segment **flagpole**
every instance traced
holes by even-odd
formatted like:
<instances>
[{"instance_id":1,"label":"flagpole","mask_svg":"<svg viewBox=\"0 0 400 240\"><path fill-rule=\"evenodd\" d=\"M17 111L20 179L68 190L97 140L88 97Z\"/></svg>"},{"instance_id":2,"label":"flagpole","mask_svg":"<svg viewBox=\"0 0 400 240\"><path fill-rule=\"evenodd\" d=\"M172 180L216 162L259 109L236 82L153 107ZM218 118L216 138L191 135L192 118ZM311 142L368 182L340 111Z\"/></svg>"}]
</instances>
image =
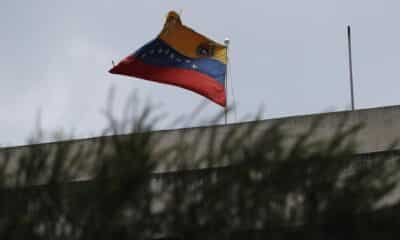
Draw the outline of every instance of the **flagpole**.
<instances>
[{"instance_id":1,"label":"flagpole","mask_svg":"<svg viewBox=\"0 0 400 240\"><path fill-rule=\"evenodd\" d=\"M224 109L225 123L226 126L228 122L228 76L229 58L228 52L229 48L230 40L229 38L225 38L224 43L226 47L226 57L227 61L226 63L225 80L225 91L226 101L226 105Z\"/></svg>"},{"instance_id":2,"label":"flagpole","mask_svg":"<svg viewBox=\"0 0 400 240\"><path fill-rule=\"evenodd\" d=\"M353 111L355 110L354 93L353 73L352 56L352 51L351 32L351 28L349 24L347 27L347 34L348 48L349 66L349 70L350 86L351 104L351 110Z\"/></svg>"}]
</instances>

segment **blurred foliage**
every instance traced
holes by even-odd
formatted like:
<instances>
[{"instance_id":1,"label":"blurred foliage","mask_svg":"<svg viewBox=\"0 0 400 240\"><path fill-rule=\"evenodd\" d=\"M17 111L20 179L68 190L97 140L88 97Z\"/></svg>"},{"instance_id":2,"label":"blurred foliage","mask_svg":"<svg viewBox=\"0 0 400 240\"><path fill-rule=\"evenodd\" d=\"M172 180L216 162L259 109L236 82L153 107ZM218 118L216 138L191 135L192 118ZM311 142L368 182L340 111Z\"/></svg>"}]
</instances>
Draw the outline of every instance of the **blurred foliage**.
<instances>
[{"instance_id":1,"label":"blurred foliage","mask_svg":"<svg viewBox=\"0 0 400 240\"><path fill-rule=\"evenodd\" d=\"M150 106L133 111L135 117L118 121L108 114L110 126L104 133L107 137L76 141L64 141L46 144L33 144L22 147L0 149L0 239L278 239L395 239L399 234L399 204L395 192L400 161L398 152L388 145L388 151L372 154L356 154L357 144L355 136L363 126L351 124L344 118L334 126L329 126L332 137L319 138L317 133L323 126L324 118L316 118L309 128L293 134L284 120L274 121L267 125L263 121L205 128L185 129L175 132L151 131L154 124L160 117L153 114Z\"/></svg>"}]
</instances>

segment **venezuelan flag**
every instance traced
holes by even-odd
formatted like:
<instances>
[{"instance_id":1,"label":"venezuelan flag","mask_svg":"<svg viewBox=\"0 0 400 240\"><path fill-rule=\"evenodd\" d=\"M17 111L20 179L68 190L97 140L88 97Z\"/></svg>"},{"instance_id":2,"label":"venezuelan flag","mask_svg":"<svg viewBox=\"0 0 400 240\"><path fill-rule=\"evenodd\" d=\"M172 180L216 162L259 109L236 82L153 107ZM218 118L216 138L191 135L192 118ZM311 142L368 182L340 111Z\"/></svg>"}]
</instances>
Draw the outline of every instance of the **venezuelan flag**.
<instances>
[{"instance_id":1,"label":"venezuelan flag","mask_svg":"<svg viewBox=\"0 0 400 240\"><path fill-rule=\"evenodd\" d=\"M114 74L118 74L140 78L147 80L173 85L187 89L197 93L222 106L226 106L225 78L227 58L227 51L226 46L213 41L182 24L179 16L176 12L170 11L168 15L161 33L154 39L129 56L124 59L112 68L109 72Z\"/></svg>"}]
</instances>

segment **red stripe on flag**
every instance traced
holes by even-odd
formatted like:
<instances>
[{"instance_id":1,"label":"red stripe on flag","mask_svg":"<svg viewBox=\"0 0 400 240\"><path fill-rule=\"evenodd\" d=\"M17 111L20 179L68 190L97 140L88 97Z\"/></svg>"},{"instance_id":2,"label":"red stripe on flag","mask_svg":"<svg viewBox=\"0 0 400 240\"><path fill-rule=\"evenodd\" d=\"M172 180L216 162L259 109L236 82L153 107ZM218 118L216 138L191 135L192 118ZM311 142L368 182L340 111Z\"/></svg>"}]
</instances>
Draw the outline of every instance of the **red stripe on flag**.
<instances>
[{"instance_id":1,"label":"red stripe on flag","mask_svg":"<svg viewBox=\"0 0 400 240\"><path fill-rule=\"evenodd\" d=\"M197 71L172 67L163 67L146 64L130 55L109 71L110 73L130 76L145 79L151 81L173 85L187 89L197 93L222 106L226 106L226 98L224 86L222 84L210 77Z\"/></svg>"}]
</instances>

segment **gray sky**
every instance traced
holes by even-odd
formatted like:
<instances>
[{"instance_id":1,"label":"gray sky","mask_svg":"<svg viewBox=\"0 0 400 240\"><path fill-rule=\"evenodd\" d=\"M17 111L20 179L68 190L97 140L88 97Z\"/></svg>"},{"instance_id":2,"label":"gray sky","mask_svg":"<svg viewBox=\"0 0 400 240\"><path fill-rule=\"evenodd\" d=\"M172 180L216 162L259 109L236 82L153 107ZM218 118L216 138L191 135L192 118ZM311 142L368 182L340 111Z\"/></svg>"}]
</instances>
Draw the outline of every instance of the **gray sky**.
<instances>
[{"instance_id":1,"label":"gray sky","mask_svg":"<svg viewBox=\"0 0 400 240\"><path fill-rule=\"evenodd\" d=\"M264 108L263 118L270 118L330 111L343 110L349 107L349 91L345 26L351 23L353 31L356 108L363 108L399 104L400 31L398 25L400 21L400 2L395 0L334 0L328 1L314 0L236 1L228 0L176 1L154 0L148 1L88 0L82 1L30 0L0 0L0 79L1 83L0 92L1 115L0 122L0 145L21 145L32 131L40 110L42 127L47 131L62 129L67 132L73 130L77 138L99 135L107 123L101 111L105 106L109 89L113 84L117 96L115 110L120 109L128 94L136 89L143 99L149 98L162 105L162 110L172 118L189 113L203 101L202 97L186 90L136 79L108 74L112 59L118 61L155 37L161 28L166 14L170 9L183 10L182 18L183 23L221 43L225 37L231 38L231 69L239 119L248 114L255 114L263 104ZM199 118L206 119L222 109L217 105L210 103Z\"/></svg>"}]
</instances>

